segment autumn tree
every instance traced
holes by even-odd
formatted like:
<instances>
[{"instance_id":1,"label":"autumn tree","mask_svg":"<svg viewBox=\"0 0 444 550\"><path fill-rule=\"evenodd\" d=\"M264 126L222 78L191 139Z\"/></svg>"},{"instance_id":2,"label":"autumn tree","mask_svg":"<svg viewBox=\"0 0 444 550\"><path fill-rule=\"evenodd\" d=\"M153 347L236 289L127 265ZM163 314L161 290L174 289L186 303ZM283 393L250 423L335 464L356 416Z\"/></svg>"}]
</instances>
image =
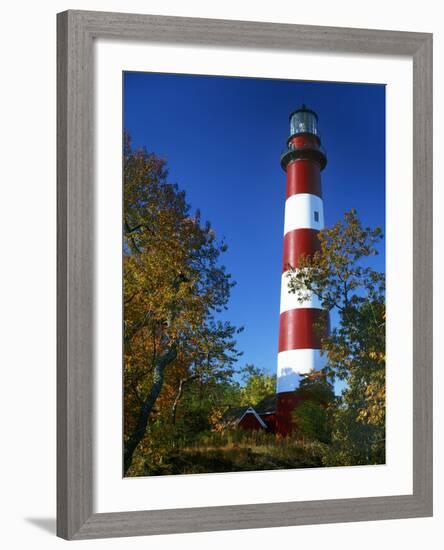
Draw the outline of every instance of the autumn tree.
<instances>
[{"instance_id":1,"label":"autumn tree","mask_svg":"<svg viewBox=\"0 0 444 550\"><path fill-rule=\"evenodd\" d=\"M297 433L309 441L317 441L327 444L331 442L332 421L330 411L335 402L335 397L332 383L329 380L324 370L308 373L303 375L299 387L296 391L301 400L293 413L293 419L297 427Z\"/></svg>"},{"instance_id":2,"label":"autumn tree","mask_svg":"<svg viewBox=\"0 0 444 550\"><path fill-rule=\"evenodd\" d=\"M312 293L320 299L323 308L329 311L336 311L339 317L339 324L327 335L322 338L322 351L327 357L326 372L331 379L345 380L346 387L335 411L332 439L332 447L336 453L331 455L330 462L341 464L356 463L378 463L384 461L385 438L385 274L375 270L369 265L368 258L377 254L377 246L382 238L381 229L363 228L354 209L344 215L344 220L337 222L333 227L319 231L320 250L312 256L302 257L297 269L290 269L289 282L290 289L302 300ZM318 327L322 334L323 327Z\"/></svg>"},{"instance_id":3,"label":"autumn tree","mask_svg":"<svg viewBox=\"0 0 444 550\"><path fill-rule=\"evenodd\" d=\"M261 369L251 364L246 364L242 371L242 376L243 384L240 390L240 405L256 405L263 399L276 391L276 375L270 375L266 373Z\"/></svg>"},{"instance_id":4,"label":"autumn tree","mask_svg":"<svg viewBox=\"0 0 444 550\"><path fill-rule=\"evenodd\" d=\"M215 315L226 307L233 282L220 261L220 256L226 249L226 244L217 241L215 233L208 222L202 223L199 212L192 214L184 193L177 185L168 182L165 161L143 149L133 150L129 137L125 135L124 149L123 236L124 256L123 265L124 287L124 473L130 468L135 450L145 436L150 418L165 415L174 423L187 385L195 381L221 380L231 377L238 354L235 342L236 328L229 323L217 320Z\"/></svg>"}]
</instances>

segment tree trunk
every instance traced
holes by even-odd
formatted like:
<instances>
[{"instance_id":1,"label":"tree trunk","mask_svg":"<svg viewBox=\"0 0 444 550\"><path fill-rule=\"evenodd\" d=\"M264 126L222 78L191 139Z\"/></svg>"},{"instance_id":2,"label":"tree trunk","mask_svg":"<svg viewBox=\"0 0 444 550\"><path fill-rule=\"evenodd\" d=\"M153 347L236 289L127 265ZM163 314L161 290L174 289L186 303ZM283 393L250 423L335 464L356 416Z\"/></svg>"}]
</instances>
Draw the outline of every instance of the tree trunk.
<instances>
[{"instance_id":1,"label":"tree trunk","mask_svg":"<svg viewBox=\"0 0 444 550\"><path fill-rule=\"evenodd\" d=\"M127 441L124 447L124 474L126 474L130 467L132 462L134 452L138 445L145 435L149 417L163 386L165 369L177 356L176 346L172 346L169 350L159 357L155 364L153 376L153 384L147 397L141 406L136 426L134 431Z\"/></svg>"},{"instance_id":2,"label":"tree trunk","mask_svg":"<svg viewBox=\"0 0 444 550\"><path fill-rule=\"evenodd\" d=\"M197 378L197 375L191 375L190 377L184 378L180 380L178 392L175 399L172 409L172 424L175 425L176 421L177 408L181 398L182 398L184 388L185 384Z\"/></svg>"}]
</instances>

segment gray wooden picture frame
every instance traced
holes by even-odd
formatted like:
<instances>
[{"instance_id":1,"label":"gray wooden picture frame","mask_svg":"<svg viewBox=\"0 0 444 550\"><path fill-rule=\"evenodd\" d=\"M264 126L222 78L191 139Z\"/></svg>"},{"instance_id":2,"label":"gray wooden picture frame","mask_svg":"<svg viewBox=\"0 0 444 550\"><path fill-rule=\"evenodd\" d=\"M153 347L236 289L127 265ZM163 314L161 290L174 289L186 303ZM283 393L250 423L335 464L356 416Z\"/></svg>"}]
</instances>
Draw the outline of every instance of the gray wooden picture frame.
<instances>
[{"instance_id":1,"label":"gray wooden picture frame","mask_svg":"<svg viewBox=\"0 0 444 550\"><path fill-rule=\"evenodd\" d=\"M57 534L66 539L74 539L209 531L432 516L432 187L432 34L422 33L308 26L284 24L80 11L67 11L57 15L57 81L58 87L57 102L58 258L57 445ZM162 43L198 44L255 48L344 52L406 56L413 59L413 194L413 278L413 494L394 496L143 511L107 513L93 513L93 310L94 240L93 129L93 43L96 38L133 39Z\"/></svg>"}]
</instances>

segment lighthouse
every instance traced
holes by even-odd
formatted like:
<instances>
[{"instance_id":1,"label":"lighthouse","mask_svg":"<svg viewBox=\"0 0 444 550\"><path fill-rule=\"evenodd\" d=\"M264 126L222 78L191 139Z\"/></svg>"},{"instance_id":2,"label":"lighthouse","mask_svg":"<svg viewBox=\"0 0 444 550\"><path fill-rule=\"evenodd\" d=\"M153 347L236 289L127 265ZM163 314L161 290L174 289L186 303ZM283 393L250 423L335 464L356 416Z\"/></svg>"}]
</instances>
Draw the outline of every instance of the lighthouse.
<instances>
[{"instance_id":1,"label":"lighthouse","mask_svg":"<svg viewBox=\"0 0 444 550\"><path fill-rule=\"evenodd\" d=\"M287 273L290 268L297 268L301 255L311 255L321 248L317 234L324 226L324 212L321 183L321 171L325 168L327 160L326 155L321 146L321 141L318 129L318 116L314 111L303 106L290 114L290 134L287 140L287 147L281 158L281 167L286 173L286 199L285 204L283 250L277 370L276 432L286 436L292 429L292 414L300 397L295 391L299 386L302 375L321 369L325 365L325 360L320 351L320 334L316 326L324 313L317 296L304 294L304 301L300 301L298 295L289 291Z\"/></svg>"}]
</instances>

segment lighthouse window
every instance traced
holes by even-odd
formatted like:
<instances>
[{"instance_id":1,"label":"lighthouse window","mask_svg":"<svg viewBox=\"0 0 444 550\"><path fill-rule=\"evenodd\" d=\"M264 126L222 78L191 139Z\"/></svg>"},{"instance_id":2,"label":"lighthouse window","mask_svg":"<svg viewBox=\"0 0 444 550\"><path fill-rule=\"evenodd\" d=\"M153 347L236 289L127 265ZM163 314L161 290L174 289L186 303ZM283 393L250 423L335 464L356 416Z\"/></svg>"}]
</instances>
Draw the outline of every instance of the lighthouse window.
<instances>
[{"instance_id":1,"label":"lighthouse window","mask_svg":"<svg viewBox=\"0 0 444 550\"><path fill-rule=\"evenodd\" d=\"M315 222L319 222L319 213L318 211L314 211L314 220Z\"/></svg>"},{"instance_id":2,"label":"lighthouse window","mask_svg":"<svg viewBox=\"0 0 444 550\"><path fill-rule=\"evenodd\" d=\"M296 134L305 133L318 134L317 129L317 124L315 115L311 111L299 110L294 113L291 118L290 125L290 131L292 135Z\"/></svg>"}]
</instances>

